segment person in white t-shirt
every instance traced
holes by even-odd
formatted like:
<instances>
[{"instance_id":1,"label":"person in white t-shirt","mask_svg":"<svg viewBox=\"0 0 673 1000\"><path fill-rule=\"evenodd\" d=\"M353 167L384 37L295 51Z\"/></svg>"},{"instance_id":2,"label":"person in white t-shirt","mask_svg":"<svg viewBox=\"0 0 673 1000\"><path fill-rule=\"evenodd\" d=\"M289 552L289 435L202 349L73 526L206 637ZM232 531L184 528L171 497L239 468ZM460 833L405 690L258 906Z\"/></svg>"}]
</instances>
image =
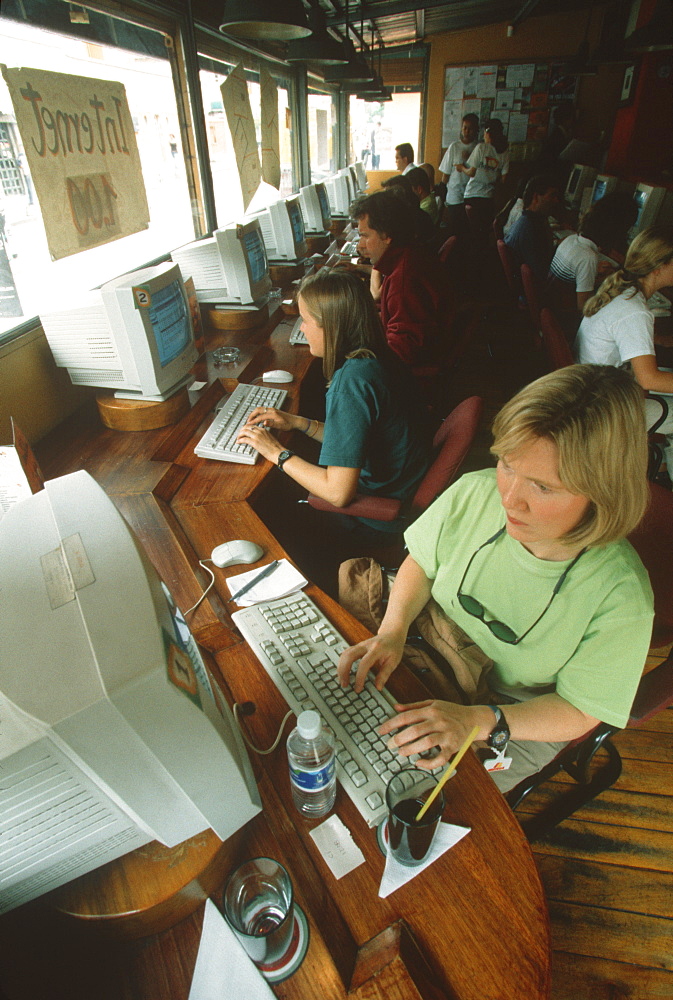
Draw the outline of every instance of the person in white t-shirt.
<instances>
[{"instance_id":1,"label":"person in white t-shirt","mask_svg":"<svg viewBox=\"0 0 673 1000\"><path fill-rule=\"evenodd\" d=\"M494 189L499 179L507 174L509 169L508 143L500 120L492 117L486 124L483 142L477 145L464 165L457 164L456 170L467 175L468 179L464 194L464 199L475 250L481 250L486 243L494 215Z\"/></svg>"},{"instance_id":2,"label":"person in white t-shirt","mask_svg":"<svg viewBox=\"0 0 673 1000\"><path fill-rule=\"evenodd\" d=\"M479 122L476 114L468 113L462 119L460 139L453 142L449 145L439 166L440 180L446 184L446 195L445 199L446 211L445 215L451 235L465 231L466 221L464 206L464 192L469 179L467 174L456 169L459 164L464 165L476 146L478 136Z\"/></svg>"},{"instance_id":3,"label":"person in white t-shirt","mask_svg":"<svg viewBox=\"0 0 673 1000\"><path fill-rule=\"evenodd\" d=\"M673 285L673 225L647 228L635 238L627 252L624 266L606 278L595 295L584 305L584 318L580 324L575 347L578 362L620 367L629 364L638 384L651 395L644 401L647 427L667 436L665 455L669 477L673 471L673 372L658 368L654 345L654 316L645 303L659 289Z\"/></svg>"},{"instance_id":4,"label":"person in white t-shirt","mask_svg":"<svg viewBox=\"0 0 673 1000\"><path fill-rule=\"evenodd\" d=\"M404 175L417 166L414 162L414 151L411 143L403 143L395 147L395 157L396 169Z\"/></svg>"}]
</instances>

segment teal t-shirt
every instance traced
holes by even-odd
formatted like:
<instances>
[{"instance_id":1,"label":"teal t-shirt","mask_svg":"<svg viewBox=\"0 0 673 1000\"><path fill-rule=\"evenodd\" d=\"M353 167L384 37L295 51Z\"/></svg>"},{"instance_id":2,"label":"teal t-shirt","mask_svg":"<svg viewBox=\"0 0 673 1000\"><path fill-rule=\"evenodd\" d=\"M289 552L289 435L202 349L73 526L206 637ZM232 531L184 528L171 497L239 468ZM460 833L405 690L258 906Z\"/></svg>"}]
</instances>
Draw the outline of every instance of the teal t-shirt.
<instances>
[{"instance_id":1,"label":"teal t-shirt","mask_svg":"<svg viewBox=\"0 0 673 1000\"><path fill-rule=\"evenodd\" d=\"M334 375L326 394L326 413L322 446L319 460L321 465L361 469L358 484L359 493L406 500L413 495L428 466L429 450L420 419L421 409L415 385L401 362L396 357L385 363L373 358L354 358L346 360ZM363 522L383 530L400 531L407 522L402 518L392 522L380 522L362 518Z\"/></svg>"},{"instance_id":2,"label":"teal t-shirt","mask_svg":"<svg viewBox=\"0 0 673 1000\"><path fill-rule=\"evenodd\" d=\"M435 501L428 510L405 531L405 538L410 554L432 582L432 594L448 616L458 624L495 663L490 685L497 691L521 699L554 691L583 712L614 726L625 727L649 647L653 616L653 596L646 570L627 539L587 550L573 567L543 618L518 645L512 646L497 639L481 621L467 613L458 602L457 591L471 555L506 522L496 484L495 469L467 474ZM520 636L542 612L568 562L540 560L506 533L476 554L461 590L480 601L486 610L486 619L503 621Z\"/></svg>"}]
</instances>

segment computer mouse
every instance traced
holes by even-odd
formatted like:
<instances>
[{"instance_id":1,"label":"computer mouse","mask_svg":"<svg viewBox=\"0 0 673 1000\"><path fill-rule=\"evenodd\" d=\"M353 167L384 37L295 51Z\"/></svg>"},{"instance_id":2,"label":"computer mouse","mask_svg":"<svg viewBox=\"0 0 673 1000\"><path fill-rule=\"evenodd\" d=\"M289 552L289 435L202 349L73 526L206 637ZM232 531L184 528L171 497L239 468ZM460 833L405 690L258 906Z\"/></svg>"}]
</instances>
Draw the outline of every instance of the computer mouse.
<instances>
[{"instance_id":1,"label":"computer mouse","mask_svg":"<svg viewBox=\"0 0 673 1000\"><path fill-rule=\"evenodd\" d=\"M253 542L241 539L237 539L216 546L211 553L211 561L220 568L225 568L232 565L253 563L261 558L264 551L260 546Z\"/></svg>"},{"instance_id":2,"label":"computer mouse","mask_svg":"<svg viewBox=\"0 0 673 1000\"><path fill-rule=\"evenodd\" d=\"M294 376L290 373L284 370L273 370L265 372L262 376L262 380L267 382L276 383L288 383L294 381Z\"/></svg>"}]
</instances>

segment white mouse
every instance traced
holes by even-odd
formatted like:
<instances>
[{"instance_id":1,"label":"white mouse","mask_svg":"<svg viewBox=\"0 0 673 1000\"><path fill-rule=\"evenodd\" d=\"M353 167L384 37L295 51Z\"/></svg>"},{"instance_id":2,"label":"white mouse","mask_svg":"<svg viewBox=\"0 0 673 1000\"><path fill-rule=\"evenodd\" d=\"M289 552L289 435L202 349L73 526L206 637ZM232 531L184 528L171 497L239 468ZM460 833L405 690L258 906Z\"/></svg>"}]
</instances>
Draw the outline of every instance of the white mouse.
<instances>
[{"instance_id":1,"label":"white mouse","mask_svg":"<svg viewBox=\"0 0 673 1000\"><path fill-rule=\"evenodd\" d=\"M220 568L225 568L232 565L253 563L262 557L264 550L256 543L241 539L236 539L216 546L211 553L211 561Z\"/></svg>"},{"instance_id":2,"label":"white mouse","mask_svg":"<svg viewBox=\"0 0 673 1000\"><path fill-rule=\"evenodd\" d=\"M262 380L267 382L276 383L288 383L293 381L294 377L291 373L284 370L273 370L265 372L262 376Z\"/></svg>"}]
</instances>

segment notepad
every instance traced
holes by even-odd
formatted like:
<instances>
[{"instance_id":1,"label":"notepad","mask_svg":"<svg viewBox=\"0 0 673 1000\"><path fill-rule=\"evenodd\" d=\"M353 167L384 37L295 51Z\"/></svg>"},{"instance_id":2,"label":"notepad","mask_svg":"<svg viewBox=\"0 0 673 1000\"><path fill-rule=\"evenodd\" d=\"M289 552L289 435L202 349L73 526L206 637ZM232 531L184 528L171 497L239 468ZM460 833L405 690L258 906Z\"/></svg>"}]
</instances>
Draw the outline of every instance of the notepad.
<instances>
[{"instance_id":1,"label":"notepad","mask_svg":"<svg viewBox=\"0 0 673 1000\"><path fill-rule=\"evenodd\" d=\"M308 580L286 559L281 559L274 571L245 594L236 602L239 607L248 607L261 602L274 600L296 592L308 585ZM231 595L235 594L257 575L262 567L258 567L252 570L227 578L226 582Z\"/></svg>"}]
</instances>

